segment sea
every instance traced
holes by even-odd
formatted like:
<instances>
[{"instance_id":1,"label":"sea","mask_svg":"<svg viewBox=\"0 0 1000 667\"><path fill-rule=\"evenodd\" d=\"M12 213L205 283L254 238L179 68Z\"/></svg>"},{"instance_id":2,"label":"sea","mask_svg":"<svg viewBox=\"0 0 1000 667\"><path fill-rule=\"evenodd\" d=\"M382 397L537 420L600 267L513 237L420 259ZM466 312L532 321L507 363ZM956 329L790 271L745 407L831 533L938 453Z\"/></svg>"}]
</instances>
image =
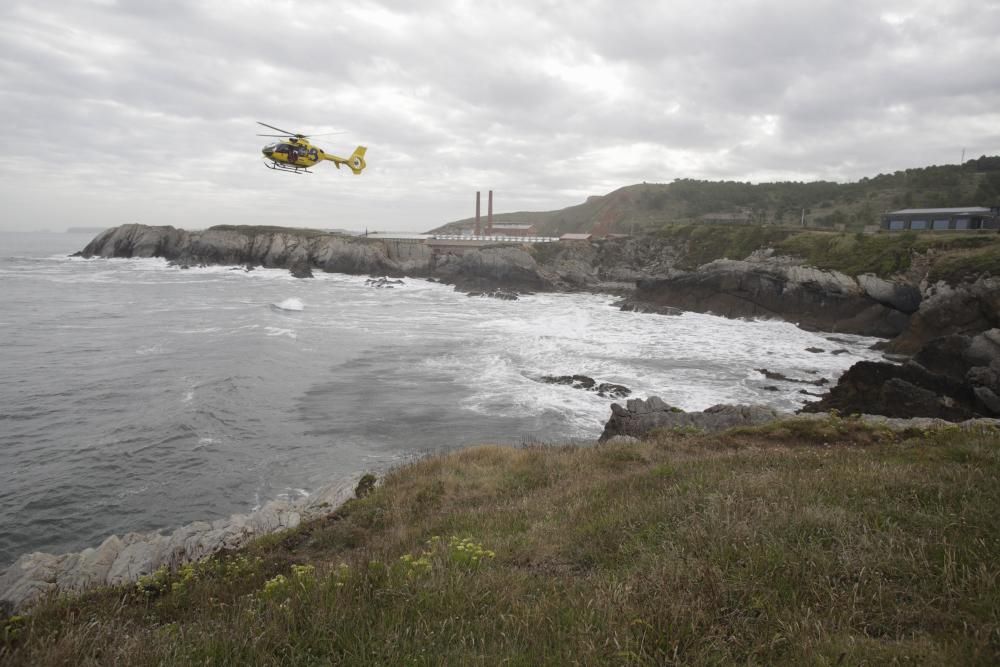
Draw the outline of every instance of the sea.
<instances>
[{"instance_id":1,"label":"sea","mask_svg":"<svg viewBox=\"0 0 1000 667\"><path fill-rule=\"evenodd\" d=\"M718 403L758 403L793 411L811 399L799 390L823 391L813 386L765 379L761 367L798 379L836 378L858 360L879 358L871 338L805 332L788 322L732 320L693 312L675 316L623 312L614 305L618 297L599 294L533 294L511 301L469 296L446 285L411 277L386 289L369 286L366 277L317 272L314 279L295 279L285 270L219 266L181 270L160 259L83 259L69 256L90 241L90 233L0 233L0 569L31 550L62 553L95 546L111 534L162 530L250 511L273 498L300 498L322 486L359 471L382 472L422 456L483 443L526 445L595 442L609 416L612 399L569 386L541 382L540 377L580 374L631 388L633 398L656 396L685 410L701 410Z\"/></svg>"}]
</instances>

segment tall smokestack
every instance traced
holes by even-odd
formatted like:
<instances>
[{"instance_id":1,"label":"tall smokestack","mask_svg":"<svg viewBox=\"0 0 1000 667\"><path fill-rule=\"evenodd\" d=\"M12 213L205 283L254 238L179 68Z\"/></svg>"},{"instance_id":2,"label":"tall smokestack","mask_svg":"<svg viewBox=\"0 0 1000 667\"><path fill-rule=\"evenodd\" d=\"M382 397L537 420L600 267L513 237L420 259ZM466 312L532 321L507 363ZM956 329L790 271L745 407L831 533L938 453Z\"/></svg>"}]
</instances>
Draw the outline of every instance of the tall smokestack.
<instances>
[{"instance_id":1,"label":"tall smokestack","mask_svg":"<svg viewBox=\"0 0 1000 667\"><path fill-rule=\"evenodd\" d=\"M488 205L487 228L487 235L492 235L493 231L492 227L493 221L493 192L491 189L488 193Z\"/></svg>"},{"instance_id":2,"label":"tall smokestack","mask_svg":"<svg viewBox=\"0 0 1000 667\"><path fill-rule=\"evenodd\" d=\"M476 202L475 225L475 235L480 237L481 233L481 223L480 204L481 198L480 191L476 191Z\"/></svg>"}]
</instances>

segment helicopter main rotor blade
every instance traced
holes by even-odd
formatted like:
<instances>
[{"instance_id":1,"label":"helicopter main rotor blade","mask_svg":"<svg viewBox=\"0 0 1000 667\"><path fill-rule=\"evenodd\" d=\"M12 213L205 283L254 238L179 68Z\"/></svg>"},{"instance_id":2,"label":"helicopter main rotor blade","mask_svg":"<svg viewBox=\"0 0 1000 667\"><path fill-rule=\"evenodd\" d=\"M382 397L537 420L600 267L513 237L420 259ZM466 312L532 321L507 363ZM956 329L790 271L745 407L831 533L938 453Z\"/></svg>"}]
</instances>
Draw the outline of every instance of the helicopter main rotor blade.
<instances>
[{"instance_id":1,"label":"helicopter main rotor blade","mask_svg":"<svg viewBox=\"0 0 1000 667\"><path fill-rule=\"evenodd\" d=\"M280 128L257 121L257 123L261 125L285 134L282 136L300 136L295 133L289 132Z\"/></svg>"},{"instance_id":2,"label":"helicopter main rotor blade","mask_svg":"<svg viewBox=\"0 0 1000 667\"><path fill-rule=\"evenodd\" d=\"M266 137L288 138L289 138L294 135L283 134L281 135L271 134L258 134L255 136Z\"/></svg>"}]
</instances>

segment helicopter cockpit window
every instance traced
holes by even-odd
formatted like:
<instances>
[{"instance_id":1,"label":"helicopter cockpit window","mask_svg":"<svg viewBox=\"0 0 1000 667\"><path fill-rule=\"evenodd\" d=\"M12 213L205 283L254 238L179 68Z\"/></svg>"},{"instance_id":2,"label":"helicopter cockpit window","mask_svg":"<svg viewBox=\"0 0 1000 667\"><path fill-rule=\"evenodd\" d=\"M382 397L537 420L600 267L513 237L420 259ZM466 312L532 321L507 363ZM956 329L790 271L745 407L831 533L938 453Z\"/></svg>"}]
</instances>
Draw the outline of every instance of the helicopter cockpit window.
<instances>
[{"instance_id":1,"label":"helicopter cockpit window","mask_svg":"<svg viewBox=\"0 0 1000 667\"><path fill-rule=\"evenodd\" d=\"M292 149L292 146L288 144L279 144L276 149L278 152L287 153Z\"/></svg>"},{"instance_id":2,"label":"helicopter cockpit window","mask_svg":"<svg viewBox=\"0 0 1000 667\"><path fill-rule=\"evenodd\" d=\"M263 151L273 152L277 149L278 145L277 143L273 143L264 147Z\"/></svg>"}]
</instances>

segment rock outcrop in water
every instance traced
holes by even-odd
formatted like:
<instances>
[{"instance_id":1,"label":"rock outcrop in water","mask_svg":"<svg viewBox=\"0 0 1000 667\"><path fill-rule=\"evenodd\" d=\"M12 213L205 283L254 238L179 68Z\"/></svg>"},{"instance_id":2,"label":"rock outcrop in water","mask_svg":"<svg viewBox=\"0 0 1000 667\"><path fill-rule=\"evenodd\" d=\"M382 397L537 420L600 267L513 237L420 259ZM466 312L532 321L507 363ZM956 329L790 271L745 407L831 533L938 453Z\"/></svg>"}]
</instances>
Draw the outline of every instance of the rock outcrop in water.
<instances>
[{"instance_id":1,"label":"rock outcrop in water","mask_svg":"<svg viewBox=\"0 0 1000 667\"><path fill-rule=\"evenodd\" d=\"M13 612L24 608L42 596L54 592L79 592L102 585L116 585L133 582L163 566L174 568L186 563L201 560L221 551L239 548L257 537L297 526L301 521L329 514L351 497L360 474L325 488L300 502L271 501L258 510L247 515L239 514L212 522L196 522L177 529L167 536L157 532L108 537L100 546L72 554L56 555L38 552L23 555L0 575L0 611Z\"/></svg>"},{"instance_id":2,"label":"rock outcrop in water","mask_svg":"<svg viewBox=\"0 0 1000 667\"><path fill-rule=\"evenodd\" d=\"M842 413L868 413L900 418L933 417L951 421L963 421L971 418L1000 416L1000 329L994 328L975 336L953 335L934 339L923 347L912 359L900 365L883 362L859 362L844 373L835 387L819 401L806 406L802 411L813 412L836 410Z\"/></svg>"},{"instance_id":3,"label":"rock outcrop in water","mask_svg":"<svg viewBox=\"0 0 1000 667\"><path fill-rule=\"evenodd\" d=\"M598 396L614 398L625 398L632 394L631 390L623 385L604 382L599 383L589 376L577 374L562 376L541 376L538 381L548 384L554 384L567 385L573 388L595 392Z\"/></svg>"}]
</instances>

